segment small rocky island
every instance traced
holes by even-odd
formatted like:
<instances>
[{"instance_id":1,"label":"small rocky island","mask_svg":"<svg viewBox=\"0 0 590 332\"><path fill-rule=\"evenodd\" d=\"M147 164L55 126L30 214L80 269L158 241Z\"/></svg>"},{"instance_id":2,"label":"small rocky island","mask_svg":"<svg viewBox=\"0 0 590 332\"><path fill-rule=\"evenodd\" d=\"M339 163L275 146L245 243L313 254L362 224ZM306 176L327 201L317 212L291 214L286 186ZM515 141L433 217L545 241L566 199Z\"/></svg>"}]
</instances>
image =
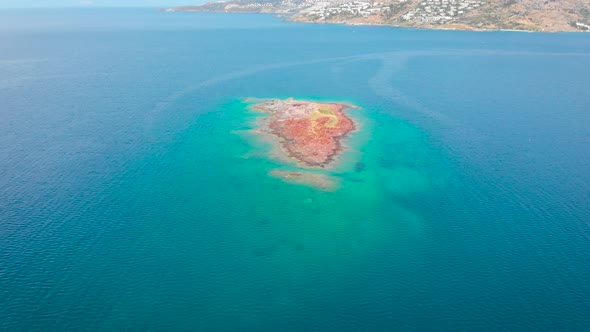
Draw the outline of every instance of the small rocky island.
<instances>
[{"instance_id":1,"label":"small rocky island","mask_svg":"<svg viewBox=\"0 0 590 332\"><path fill-rule=\"evenodd\" d=\"M265 101L255 104L252 109L270 114L262 125L261 130L271 133L279 138L281 145L289 156L309 167L319 167L323 168L329 165L342 150L341 139L356 128L354 122L344 113L345 109L355 107L350 105L335 103L321 103L295 100L290 98L285 100L274 99Z\"/></svg>"},{"instance_id":2,"label":"small rocky island","mask_svg":"<svg viewBox=\"0 0 590 332\"><path fill-rule=\"evenodd\" d=\"M257 101L253 100L247 100L255 103L250 107L257 111L265 113L269 116L263 118L256 132L262 134L270 134L271 138L277 139L282 152L292 160L296 161L300 168L315 169L326 169L333 165L338 156L344 150L341 140L356 128L354 121L346 115L345 110L359 107L341 103L323 103L290 99L274 99ZM290 171L274 170L271 175L294 183L310 185L327 189L333 185L333 178L328 175L315 172Z\"/></svg>"}]
</instances>

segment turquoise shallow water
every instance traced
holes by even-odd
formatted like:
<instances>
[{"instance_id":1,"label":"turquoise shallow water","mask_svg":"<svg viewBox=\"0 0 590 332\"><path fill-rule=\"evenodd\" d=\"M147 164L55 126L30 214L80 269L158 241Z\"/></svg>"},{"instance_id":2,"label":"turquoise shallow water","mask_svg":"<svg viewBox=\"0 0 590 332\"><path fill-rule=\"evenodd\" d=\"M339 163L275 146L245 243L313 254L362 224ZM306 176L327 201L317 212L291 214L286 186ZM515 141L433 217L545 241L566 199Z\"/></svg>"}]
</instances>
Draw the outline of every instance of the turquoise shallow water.
<instances>
[{"instance_id":1,"label":"turquoise shallow water","mask_svg":"<svg viewBox=\"0 0 590 332\"><path fill-rule=\"evenodd\" d=\"M148 10L0 10L0 330L138 330L271 331L510 330L585 331L590 329L590 227L590 149L586 146L590 139L590 36L582 34L481 33L285 23L266 15L166 14ZM290 167L268 156L270 146L248 133L257 115L242 100L249 97L343 101L363 107L352 112L362 128L347 140L349 147L338 166L327 173L339 180L340 189L330 192L289 184L268 175L271 169ZM353 166L360 160L366 167L358 173Z\"/></svg>"}]
</instances>

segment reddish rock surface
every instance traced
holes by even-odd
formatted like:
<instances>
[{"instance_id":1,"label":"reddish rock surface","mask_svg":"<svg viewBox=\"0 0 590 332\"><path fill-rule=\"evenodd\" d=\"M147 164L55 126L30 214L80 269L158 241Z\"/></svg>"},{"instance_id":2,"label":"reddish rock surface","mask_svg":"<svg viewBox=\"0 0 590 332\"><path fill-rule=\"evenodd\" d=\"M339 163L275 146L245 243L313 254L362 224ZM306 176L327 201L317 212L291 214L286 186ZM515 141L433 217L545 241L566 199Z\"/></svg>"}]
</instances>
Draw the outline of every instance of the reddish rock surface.
<instances>
[{"instance_id":1,"label":"reddish rock surface","mask_svg":"<svg viewBox=\"0 0 590 332\"><path fill-rule=\"evenodd\" d=\"M334 160L335 156L341 151L341 138L351 131L355 129L355 125L351 118L347 117L344 110L355 106L335 103L320 103L290 99L282 100L275 99L263 101L253 106L254 110L270 113L265 123L265 129L280 138L282 146L290 156L309 166L324 167Z\"/></svg>"}]
</instances>

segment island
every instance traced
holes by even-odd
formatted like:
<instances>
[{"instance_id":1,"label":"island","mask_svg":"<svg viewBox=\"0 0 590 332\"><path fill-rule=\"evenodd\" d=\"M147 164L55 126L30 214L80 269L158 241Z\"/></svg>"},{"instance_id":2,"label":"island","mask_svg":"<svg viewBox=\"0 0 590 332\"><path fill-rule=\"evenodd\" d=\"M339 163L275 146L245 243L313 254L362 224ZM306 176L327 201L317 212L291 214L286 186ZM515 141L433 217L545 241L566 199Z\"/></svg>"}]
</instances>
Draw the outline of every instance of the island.
<instances>
[{"instance_id":1,"label":"island","mask_svg":"<svg viewBox=\"0 0 590 332\"><path fill-rule=\"evenodd\" d=\"M342 144L341 139L356 128L355 124L352 119L345 114L345 109L356 108L356 106L340 103L323 103L308 101L301 101L290 98L284 100L278 99L264 100L253 105L252 109L268 114L261 123L259 131L269 133L278 139L282 148L287 155L304 166L315 168L325 168L331 165L342 150Z\"/></svg>"},{"instance_id":2,"label":"island","mask_svg":"<svg viewBox=\"0 0 590 332\"><path fill-rule=\"evenodd\" d=\"M284 165L269 171L269 175L291 184L308 186L327 191L333 191L337 189L342 179L331 173L340 155L346 150L346 144L342 141L352 132L358 130L358 125L355 121L347 112L353 109L360 109L357 106L345 103L308 101L290 98L286 99L256 99L250 98L245 101L250 104L249 108L264 115L257 118L255 127L251 132L265 141L270 142L274 148L270 150L271 157L275 157L280 161L284 161Z\"/></svg>"},{"instance_id":3,"label":"island","mask_svg":"<svg viewBox=\"0 0 590 332\"><path fill-rule=\"evenodd\" d=\"M335 23L357 25L383 25L432 29L483 30L512 30L553 32L566 31L590 31L590 1L585 0L418 0L231 0L227 1L214 1L199 5L163 9L163 11L210 12L267 13L278 15L290 21L321 23Z\"/></svg>"}]
</instances>

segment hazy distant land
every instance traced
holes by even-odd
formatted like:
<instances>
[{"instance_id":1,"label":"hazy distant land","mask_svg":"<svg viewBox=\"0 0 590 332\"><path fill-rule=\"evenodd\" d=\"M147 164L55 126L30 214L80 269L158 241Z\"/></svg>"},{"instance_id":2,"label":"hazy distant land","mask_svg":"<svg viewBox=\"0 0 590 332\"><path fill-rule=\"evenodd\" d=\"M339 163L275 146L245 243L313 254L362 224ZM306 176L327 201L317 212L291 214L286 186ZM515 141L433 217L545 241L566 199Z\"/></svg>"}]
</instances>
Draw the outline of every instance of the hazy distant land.
<instances>
[{"instance_id":1,"label":"hazy distant land","mask_svg":"<svg viewBox=\"0 0 590 332\"><path fill-rule=\"evenodd\" d=\"M583 0L409 0L235 0L210 2L202 5L171 8L165 11L263 13L273 13L292 21L322 23L341 23L345 24L401 26L436 29L481 30L515 30L557 32L564 31L590 31L590 1Z\"/></svg>"}]
</instances>

